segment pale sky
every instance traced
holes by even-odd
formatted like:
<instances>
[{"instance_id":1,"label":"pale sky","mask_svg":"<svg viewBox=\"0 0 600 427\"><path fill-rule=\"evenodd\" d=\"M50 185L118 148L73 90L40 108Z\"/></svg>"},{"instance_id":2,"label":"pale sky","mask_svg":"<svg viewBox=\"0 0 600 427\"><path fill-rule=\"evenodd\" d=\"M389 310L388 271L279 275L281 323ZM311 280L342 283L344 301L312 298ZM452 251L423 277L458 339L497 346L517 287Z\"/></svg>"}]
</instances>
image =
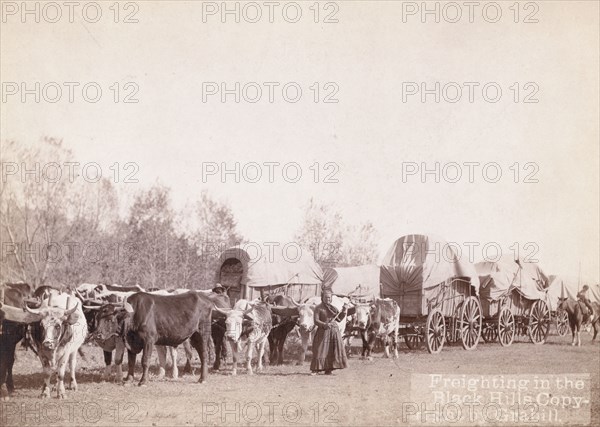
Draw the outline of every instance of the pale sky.
<instances>
[{"instance_id":1,"label":"pale sky","mask_svg":"<svg viewBox=\"0 0 600 427\"><path fill-rule=\"evenodd\" d=\"M45 135L61 138L81 162L98 162L106 175L112 163L136 162L140 184L127 184L130 191L145 188L158 180L171 188L176 208L197 197L203 189L232 207L243 235L254 242L291 241L302 220L302 207L310 197L333 204L351 224L370 220L379 232L381 257L396 238L410 233L435 233L452 242L498 242L506 252L515 242L522 250L529 241L540 247L537 256L545 273L577 276L580 262L583 278L599 280L599 41L598 2L537 2L536 23L521 22L534 10L521 10L516 24L511 2L499 2L503 13L498 23L487 22L478 8L470 24L466 7L459 23L421 21L420 13L403 18L401 2L336 2L338 23L314 23L313 2L298 2L303 14L298 23L285 22L279 5L270 24L267 7L258 2L264 17L257 23L235 22L231 15L222 24L220 14L203 17L201 2L137 2L136 23L115 23L111 2L101 2L103 15L97 23L86 22L77 8L70 24L66 6L58 23L34 22L34 17L4 14L1 26L2 140L14 139L33 144ZM273 184L264 176L259 183L222 181L215 175L202 182L202 163L235 164L274 162L299 164L303 175L297 183L285 182L278 167ZM485 182L480 167L475 168L474 183L469 183L465 166L459 183L421 181L419 174L402 181L403 162L429 165L467 162L498 163L503 173L499 183ZM265 89L258 103L234 102L231 95L223 104L217 94L202 102L203 82L225 82L229 88L254 81ZM453 82L464 88L461 100L436 103L432 94L422 103L419 94L402 100L403 82L426 83L428 88ZM65 90L56 104L8 94L11 82L33 88L35 83L57 82ZM114 103L110 85L118 81L122 98L127 92L125 82L138 84L137 103ZM337 103L314 103L312 85L319 82L321 100L329 91L323 86L329 81L338 85ZM295 81L304 91L297 104L284 101L280 87ZM82 99L81 86L94 81L104 90L98 103ZM481 87L490 82L503 90L498 103L485 102ZM338 183L324 183L326 162L336 163ZM535 183L524 183L527 163L536 163ZM69 103L65 82L78 82L74 103ZM269 103L266 82L278 82L273 103ZM477 82L473 103L469 103L466 82ZM320 183L314 183L311 164L321 164ZM335 9L321 2L319 21ZM518 161L520 168L518 184L510 167ZM536 88L537 103L522 102ZM514 98L516 81L520 90L517 104ZM134 10L120 10L119 20ZM54 11L46 10L46 17L52 19ZM450 85L446 96L455 96Z\"/></svg>"}]
</instances>

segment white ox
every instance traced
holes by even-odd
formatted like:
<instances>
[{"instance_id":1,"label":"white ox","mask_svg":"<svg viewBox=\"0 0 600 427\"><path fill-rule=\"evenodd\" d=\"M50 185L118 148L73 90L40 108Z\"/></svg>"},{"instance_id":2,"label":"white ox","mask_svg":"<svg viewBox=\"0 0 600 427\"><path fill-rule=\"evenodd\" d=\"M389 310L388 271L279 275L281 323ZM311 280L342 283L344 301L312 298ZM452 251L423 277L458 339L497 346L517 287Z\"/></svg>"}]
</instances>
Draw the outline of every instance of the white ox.
<instances>
[{"instance_id":1,"label":"white ox","mask_svg":"<svg viewBox=\"0 0 600 427\"><path fill-rule=\"evenodd\" d=\"M263 367L263 359L265 348L272 325L272 313L269 305L261 302L252 302L242 299L236 302L233 309L226 309L214 307L215 312L225 316L226 329L225 336L232 350L233 366L232 376L237 374L238 355L242 350L244 345L247 345L246 354L246 367L249 375L253 375L252 364L252 355L254 344L258 349L258 362L257 371L262 371Z\"/></svg>"},{"instance_id":2,"label":"white ox","mask_svg":"<svg viewBox=\"0 0 600 427\"><path fill-rule=\"evenodd\" d=\"M68 362L70 373L70 389L77 390L76 376L77 352L84 342L87 335L87 323L80 304L74 296L52 290L48 299L44 300L39 308L33 309L26 306L26 310L31 316L29 323L33 323L31 331L34 345L35 345L43 368L45 379L41 397L50 397L50 387L51 377L54 372L58 372L57 387L57 396L60 400L65 397L64 377Z\"/></svg>"},{"instance_id":3,"label":"white ox","mask_svg":"<svg viewBox=\"0 0 600 427\"><path fill-rule=\"evenodd\" d=\"M316 296L310 298L302 304L293 302L297 307L299 319L298 320L299 333L302 341L302 351L298 363L300 366L304 363L309 342L312 342L315 333L314 312L315 307L321 302L321 297ZM350 304L350 300L345 297L339 297L333 294L331 304L340 311L343 309L344 304ZM347 321L347 316L337 322L341 335L343 336L345 332Z\"/></svg>"}]
</instances>

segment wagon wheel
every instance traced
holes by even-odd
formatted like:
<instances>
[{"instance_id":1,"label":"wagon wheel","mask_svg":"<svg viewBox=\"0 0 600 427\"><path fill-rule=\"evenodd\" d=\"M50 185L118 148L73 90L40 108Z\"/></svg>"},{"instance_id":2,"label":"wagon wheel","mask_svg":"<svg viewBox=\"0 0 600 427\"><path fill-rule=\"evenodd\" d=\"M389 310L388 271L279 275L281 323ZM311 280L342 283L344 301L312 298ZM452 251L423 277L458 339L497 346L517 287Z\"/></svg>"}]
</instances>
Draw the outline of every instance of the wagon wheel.
<instances>
[{"instance_id":1,"label":"wagon wheel","mask_svg":"<svg viewBox=\"0 0 600 427\"><path fill-rule=\"evenodd\" d=\"M535 344L543 344L547 337L549 331L550 321L550 313L547 304L542 300L536 300L530 311L528 329L528 333L531 341Z\"/></svg>"},{"instance_id":2,"label":"wagon wheel","mask_svg":"<svg viewBox=\"0 0 600 427\"><path fill-rule=\"evenodd\" d=\"M409 349L415 349L417 350L422 348L424 341L424 337L423 332L420 327L419 329L414 329L414 333L408 334L404 336L405 343Z\"/></svg>"},{"instance_id":3,"label":"wagon wheel","mask_svg":"<svg viewBox=\"0 0 600 427\"><path fill-rule=\"evenodd\" d=\"M559 336L564 336L566 335L568 331L569 325L568 315L566 311L562 309L559 309L557 313L557 319L556 317L557 325L557 332Z\"/></svg>"},{"instance_id":4,"label":"wagon wheel","mask_svg":"<svg viewBox=\"0 0 600 427\"><path fill-rule=\"evenodd\" d=\"M497 332L500 344L504 347L510 346L514 340L515 332L515 323L514 316L508 308L505 307L501 309L499 314Z\"/></svg>"},{"instance_id":5,"label":"wagon wheel","mask_svg":"<svg viewBox=\"0 0 600 427\"><path fill-rule=\"evenodd\" d=\"M475 349L481 335L482 327L482 313L480 304L478 299L472 296L467 298L462 307L460 320L461 328L460 336L463 348L466 350L471 350Z\"/></svg>"},{"instance_id":6,"label":"wagon wheel","mask_svg":"<svg viewBox=\"0 0 600 427\"><path fill-rule=\"evenodd\" d=\"M488 323L486 322L483 326L482 333L481 335L485 343L491 343L496 341L498 337L498 330L496 324L492 323Z\"/></svg>"},{"instance_id":7,"label":"wagon wheel","mask_svg":"<svg viewBox=\"0 0 600 427\"><path fill-rule=\"evenodd\" d=\"M428 315L426 325L426 346L429 353L435 354L440 352L443 347L446 335L446 329L445 320L440 310L436 308L431 311Z\"/></svg>"}]
</instances>

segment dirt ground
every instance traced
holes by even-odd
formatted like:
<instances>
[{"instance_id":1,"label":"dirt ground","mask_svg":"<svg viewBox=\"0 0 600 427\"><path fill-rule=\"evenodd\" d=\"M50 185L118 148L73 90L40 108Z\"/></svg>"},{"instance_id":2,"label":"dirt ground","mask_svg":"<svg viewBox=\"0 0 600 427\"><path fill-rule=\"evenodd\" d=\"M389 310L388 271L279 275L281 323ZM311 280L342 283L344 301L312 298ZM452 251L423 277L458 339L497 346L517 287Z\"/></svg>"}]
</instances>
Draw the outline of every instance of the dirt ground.
<instances>
[{"instance_id":1,"label":"dirt ground","mask_svg":"<svg viewBox=\"0 0 600 427\"><path fill-rule=\"evenodd\" d=\"M14 370L16 390L10 401L1 403L0 425L55 425L59 426L120 425L127 426L216 425L448 425L449 412L440 417L411 418L407 416L421 403L417 400L428 387L422 380L424 374L452 375L456 378L474 378L484 376L516 376L523 378L578 375L588 378L582 393L587 393L588 403L576 412L570 412L553 421L534 418L512 418L498 424L489 422L490 418L479 418L473 423L460 420L452 425L520 425L583 424L600 425L600 344L591 345L591 335L583 332L581 348L571 347L569 337L550 336L545 345L534 345L522 338L506 349L497 344L480 344L475 351L464 351L460 345L446 346L439 355L429 355L426 350L412 351L402 343L398 360L384 359L381 354L375 354L372 360L362 360L357 356L350 357L348 369L338 371L332 376L310 376L308 359L304 366L298 366L290 360L296 348L292 342L287 364L283 366L267 366L263 372L250 376L242 368L234 378L228 365L222 372L210 374L208 382L199 385L197 375L187 375L173 381L168 370L166 379L157 380L156 354L153 358L152 375L148 387L120 386L111 382L101 382L103 359L101 350L88 344L83 348L88 360L79 362L77 377L79 391L67 391L67 400L39 399L42 382L40 363L31 352L19 347ZM180 347L178 365L183 369L183 352ZM197 356L193 367L198 368Z\"/></svg>"}]
</instances>

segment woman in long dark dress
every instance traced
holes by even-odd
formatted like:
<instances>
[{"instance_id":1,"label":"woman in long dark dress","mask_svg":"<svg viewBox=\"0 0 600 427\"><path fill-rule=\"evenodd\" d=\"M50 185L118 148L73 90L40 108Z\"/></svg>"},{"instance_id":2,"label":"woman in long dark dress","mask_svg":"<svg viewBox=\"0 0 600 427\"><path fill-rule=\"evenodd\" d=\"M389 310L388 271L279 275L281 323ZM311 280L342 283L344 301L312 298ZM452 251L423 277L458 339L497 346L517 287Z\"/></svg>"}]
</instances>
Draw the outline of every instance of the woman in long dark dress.
<instances>
[{"instance_id":1,"label":"woman in long dark dress","mask_svg":"<svg viewBox=\"0 0 600 427\"><path fill-rule=\"evenodd\" d=\"M331 375L333 369L342 369L347 367L347 358L340 330L336 322L341 320L345 317L347 310L345 305L341 312L331 304L332 298L332 293L328 290L324 290L321 297L322 303L315 307L314 316L314 322L317 328L312 347L312 360L310 369L314 373L324 370L326 375Z\"/></svg>"}]
</instances>

